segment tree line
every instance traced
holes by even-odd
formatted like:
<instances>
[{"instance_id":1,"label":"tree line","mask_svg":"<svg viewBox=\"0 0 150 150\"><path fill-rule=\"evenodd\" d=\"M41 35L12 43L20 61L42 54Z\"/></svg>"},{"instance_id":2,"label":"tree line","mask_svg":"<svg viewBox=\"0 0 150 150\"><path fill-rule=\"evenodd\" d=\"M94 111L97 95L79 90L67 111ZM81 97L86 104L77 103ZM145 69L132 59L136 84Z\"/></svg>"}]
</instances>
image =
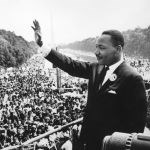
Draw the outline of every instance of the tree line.
<instances>
[{"instance_id":1,"label":"tree line","mask_svg":"<svg viewBox=\"0 0 150 150\"><path fill-rule=\"evenodd\" d=\"M150 60L150 26L147 28L143 29L139 27L133 30L122 31L125 39L125 44L124 51L126 55L127 56L139 58L146 58ZM90 52L94 52L96 48L95 47L96 37L91 38L91 37L86 39L85 39L81 41L77 41L72 43L70 43L66 45L61 45L60 48L67 48L76 50L80 50Z\"/></svg>"},{"instance_id":2,"label":"tree line","mask_svg":"<svg viewBox=\"0 0 150 150\"><path fill-rule=\"evenodd\" d=\"M16 67L22 64L28 60L31 56L37 52L37 49L38 47L35 42L27 42L22 36L18 36L13 32L4 30L0 30L0 66L4 67L5 68L12 67Z\"/></svg>"},{"instance_id":3,"label":"tree line","mask_svg":"<svg viewBox=\"0 0 150 150\"><path fill-rule=\"evenodd\" d=\"M33 54L37 53L38 46L37 45L34 41L29 42L25 40L22 36L16 36L14 32L8 31L1 29L0 32L0 66L2 66L6 68L9 67L15 67L19 66L28 60ZM150 26L146 28L143 29L139 27L133 30L122 31L125 39L125 44L124 51L126 55L127 56L139 58L148 58L150 61ZM81 50L87 52L94 52L95 50L95 46L96 38L98 37L92 37L79 41L78 41L64 45L60 45L59 48L67 48L75 50Z\"/></svg>"}]
</instances>

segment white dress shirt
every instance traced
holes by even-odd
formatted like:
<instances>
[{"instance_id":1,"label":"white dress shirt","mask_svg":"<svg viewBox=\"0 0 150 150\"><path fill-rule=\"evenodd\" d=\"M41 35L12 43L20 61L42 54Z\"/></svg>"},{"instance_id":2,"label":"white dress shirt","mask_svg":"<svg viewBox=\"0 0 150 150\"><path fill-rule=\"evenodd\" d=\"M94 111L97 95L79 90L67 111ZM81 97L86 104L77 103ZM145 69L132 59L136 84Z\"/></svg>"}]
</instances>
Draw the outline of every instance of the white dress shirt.
<instances>
[{"instance_id":1,"label":"white dress shirt","mask_svg":"<svg viewBox=\"0 0 150 150\"><path fill-rule=\"evenodd\" d=\"M122 55L120 60L121 61L119 61L116 63L110 66L109 65L109 70L108 70L102 84L103 86L104 84L110 77L113 73L124 60Z\"/></svg>"}]
</instances>

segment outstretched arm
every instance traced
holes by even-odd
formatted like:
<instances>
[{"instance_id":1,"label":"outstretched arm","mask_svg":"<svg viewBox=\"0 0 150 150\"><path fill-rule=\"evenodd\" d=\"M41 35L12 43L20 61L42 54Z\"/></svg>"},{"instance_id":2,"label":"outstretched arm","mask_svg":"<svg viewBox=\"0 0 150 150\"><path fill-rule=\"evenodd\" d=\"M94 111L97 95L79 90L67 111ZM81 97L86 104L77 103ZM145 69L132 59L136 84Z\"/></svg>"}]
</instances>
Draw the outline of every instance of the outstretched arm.
<instances>
[{"instance_id":1,"label":"outstretched arm","mask_svg":"<svg viewBox=\"0 0 150 150\"><path fill-rule=\"evenodd\" d=\"M63 55L55 50L53 49L49 49L39 48L38 53L44 57L49 61L51 62L56 66L63 70L71 75L84 78L89 78L90 66L90 64L86 62L82 62L76 61L67 56ZM41 48L43 44L42 40L41 31L41 29L39 23L36 19L35 21L33 21L34 26L32 26L33 31L34 29L35 37L35 41Z\"/></svg>"}]
</instances>

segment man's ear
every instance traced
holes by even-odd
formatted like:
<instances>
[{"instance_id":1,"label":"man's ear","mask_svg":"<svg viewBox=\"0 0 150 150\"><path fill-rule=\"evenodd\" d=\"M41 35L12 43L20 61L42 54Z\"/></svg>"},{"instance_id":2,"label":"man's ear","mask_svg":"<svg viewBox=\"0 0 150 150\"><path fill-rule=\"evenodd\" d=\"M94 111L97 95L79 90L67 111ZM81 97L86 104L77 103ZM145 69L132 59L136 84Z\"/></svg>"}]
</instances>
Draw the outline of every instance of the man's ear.
<instances>
[{"instance_id":1,"label":"man's ear","mask_svg":"<svg viewBox=\"0 0 150 150\"><path fill-rule=\"evenodd\" d=\"M116 48L118 53L119 51L119 54L122 50L122 46L121 45L117 45Z\"/></svg>"}]
</instances>

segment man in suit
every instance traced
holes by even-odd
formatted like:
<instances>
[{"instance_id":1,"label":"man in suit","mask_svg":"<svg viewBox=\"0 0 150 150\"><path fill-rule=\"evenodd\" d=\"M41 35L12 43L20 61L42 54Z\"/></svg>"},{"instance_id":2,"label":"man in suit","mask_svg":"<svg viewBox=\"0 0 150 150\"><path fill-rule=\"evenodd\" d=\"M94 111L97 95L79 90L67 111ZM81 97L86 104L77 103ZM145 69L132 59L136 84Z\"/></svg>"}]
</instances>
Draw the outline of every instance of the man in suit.
<instances>
[{"instance_id":1,"label":"man in suit","mask_svg":"<svg viewBox=\"0 0 150 150\"><path fill-rule=\"evenodd\" d=\"M89 80L88 87L88 96L87 103L82 126L80 138L80 148L88 150L100 150L102 143L103 139L106 135L110 135L114 132L123 132L127 133L138 132L143 132L145 126L146 118L147 105L145 88L144 83L142 78L134 69L127 65L123 58L123 54L124 40L122 33L116 30L109 30L103 32L101 36L97 38L96 45L96 50L95 54L97 58L98 62L96 63L92 63L76 61L72 59L61 54L53 49L47 54L42 53L42 55L56 66L73 76L84 78ZM34 23L35 38L37 43L42 43L41 38L39 25L36 20ZM41 47L43 45L37 44Z\"/></svg>"}]
</instances>

